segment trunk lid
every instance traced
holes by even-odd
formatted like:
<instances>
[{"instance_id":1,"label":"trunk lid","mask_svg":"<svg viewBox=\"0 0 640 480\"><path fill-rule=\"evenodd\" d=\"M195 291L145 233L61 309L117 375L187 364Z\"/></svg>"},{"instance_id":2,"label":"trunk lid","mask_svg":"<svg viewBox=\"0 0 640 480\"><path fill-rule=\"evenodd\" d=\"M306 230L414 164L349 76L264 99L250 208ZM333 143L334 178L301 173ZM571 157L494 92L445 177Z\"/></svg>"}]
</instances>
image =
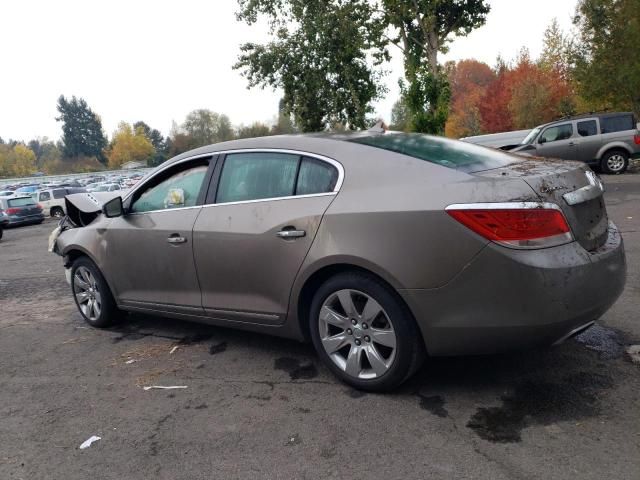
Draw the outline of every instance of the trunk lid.
<instances>
[{"instance_id":1,"label":"trunk lid","mask_svg":"<svg viewBox=\"0 0 640 480\"><path fill-rule=\"evenodd\" d=\"M515 163L496 169L479 172L475 174L484 177L510 179L519 178L526 182L542 201L557 204L563 212L577 242L588 251L594 251L606 242L608 230L608 218L603 196L604 189L600 180L588 167L580 162L551 160L531 158L521 162Z\"/></svg>"}]
</instances>

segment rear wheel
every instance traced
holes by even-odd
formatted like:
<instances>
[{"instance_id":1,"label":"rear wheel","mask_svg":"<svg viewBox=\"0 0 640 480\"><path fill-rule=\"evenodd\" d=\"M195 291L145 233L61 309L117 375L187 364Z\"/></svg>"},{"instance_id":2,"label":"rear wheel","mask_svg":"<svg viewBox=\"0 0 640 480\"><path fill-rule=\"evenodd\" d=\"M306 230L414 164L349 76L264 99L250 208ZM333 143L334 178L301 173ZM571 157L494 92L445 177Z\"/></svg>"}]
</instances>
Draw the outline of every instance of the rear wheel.
<instances>
[{"instance_id":1,"label":"rear wheel","mask_svg":"<svg viewBox=\"0 0 640 480\"><path fill-rule=\"evenodd\" d=\"M61 218L64 216L64 212L62 208L60 207L53 207L52 209L51 207L50 213L51 217Z\"/></svg>"},{"instance_id":2,"label":"rear wheel","mask_svg":"<svg viewBox=\"0 0 640 480\"><path fill-rule=\"evenodd\" d=\"M310 311L310 328L312 340L319 355L328 368L344 382L356 388L371 391L385 391L395 388L407 379L420 365L425 354L422 339L414 320L395 292L373 276L360 273L344 273L331 278L324 283L315 294Z\"/></svg>"},{"instance_id":3,"label":"rear wheel","mask_svg":"<svg viewBox=\"0 0 640 480\"><path fill-rule=\"evenodd\" d=\"M71 268L71 287L75 302L81 314L86 322L92 326L102 328L112 325L116 321L118 313L118 309L108 286L97 266L88 258L83 256L75 260Z\"/></svg>"},{"instance_id":4,"label":"rear wheel","mask_svg":"<svg viewBox=\"0 0 640 480\"><path fill-rule=\"evenodd\" d=\"M611 174L620 174L625 172L628 166L629 159L629 155L625 151L621 150L612 150L605 153L601 161L601 168L604 173Z\"/></svg>"}]
</instances>

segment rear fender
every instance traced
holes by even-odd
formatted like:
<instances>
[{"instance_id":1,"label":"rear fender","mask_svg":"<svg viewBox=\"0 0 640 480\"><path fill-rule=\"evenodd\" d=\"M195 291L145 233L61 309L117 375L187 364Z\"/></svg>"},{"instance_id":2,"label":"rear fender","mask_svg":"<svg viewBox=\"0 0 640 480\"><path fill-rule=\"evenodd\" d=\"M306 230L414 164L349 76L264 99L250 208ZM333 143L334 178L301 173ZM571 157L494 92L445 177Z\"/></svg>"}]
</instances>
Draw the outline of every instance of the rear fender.
<instances>
[{"instance_id":1,"label":"rear fender","mask_svg":"<svg viewBox=\"0 0 640 480\"><path fill-rule=\"evenodd\" d=\"M604 155L608 151L617 149L626 151L630 156L633 154L633 150L631 148L627 143L620 141L615 141L607 143L599 150L596 158L601 159Z\"/></svg>"}]
</instances>

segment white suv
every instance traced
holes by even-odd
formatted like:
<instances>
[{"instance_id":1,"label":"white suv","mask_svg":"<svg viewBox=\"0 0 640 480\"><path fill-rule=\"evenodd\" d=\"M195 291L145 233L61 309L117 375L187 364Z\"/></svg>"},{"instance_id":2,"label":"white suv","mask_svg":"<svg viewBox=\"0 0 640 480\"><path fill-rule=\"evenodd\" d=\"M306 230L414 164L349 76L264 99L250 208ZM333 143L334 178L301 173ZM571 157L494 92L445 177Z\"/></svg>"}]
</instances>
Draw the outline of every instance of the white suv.
<instances>
[{"instance_id":1,"label":"white suv","mask_svg":"<svg viewBox=\"0 0 640 480\"><path fill-rule=\"evenodd\" d=\"M69 194L78 193L85 193L86 189L82 188L62 187L54 188L36 191L31 194L35 201L40 204L46 217L48 214L52 217L61 217L66 215L65 196Z\"/></svg>"}]
</instances>

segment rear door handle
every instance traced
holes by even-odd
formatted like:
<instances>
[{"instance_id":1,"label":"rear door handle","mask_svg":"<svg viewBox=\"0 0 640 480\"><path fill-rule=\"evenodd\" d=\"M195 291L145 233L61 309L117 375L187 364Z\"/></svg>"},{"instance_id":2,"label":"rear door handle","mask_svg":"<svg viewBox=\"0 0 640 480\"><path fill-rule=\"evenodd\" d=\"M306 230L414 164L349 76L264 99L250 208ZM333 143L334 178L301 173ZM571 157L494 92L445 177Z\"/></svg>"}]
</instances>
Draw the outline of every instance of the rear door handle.
<instances>
[{"instance_id":1,"label":"rear door handle","mask_svg":"<svg viewBox=\"0 0 640 480\"><path fill-rule=\"evenodd\" d=\"M186 243L187 239L177 234L173 234L175 235L172 235L167 238L167 242L171 244L177 244Z\"/></svg>"},{"instance_id":2,"label":"rear door handle","mask_svg":"<svg viewBox=\"0 0 640 480\"><path fill-rule=\"evenodd\" d=\"M304 237L307 233L303 230L282 230L276 233L276 235L280 238L287 239Z\"/></svg>"}]
</instances>

